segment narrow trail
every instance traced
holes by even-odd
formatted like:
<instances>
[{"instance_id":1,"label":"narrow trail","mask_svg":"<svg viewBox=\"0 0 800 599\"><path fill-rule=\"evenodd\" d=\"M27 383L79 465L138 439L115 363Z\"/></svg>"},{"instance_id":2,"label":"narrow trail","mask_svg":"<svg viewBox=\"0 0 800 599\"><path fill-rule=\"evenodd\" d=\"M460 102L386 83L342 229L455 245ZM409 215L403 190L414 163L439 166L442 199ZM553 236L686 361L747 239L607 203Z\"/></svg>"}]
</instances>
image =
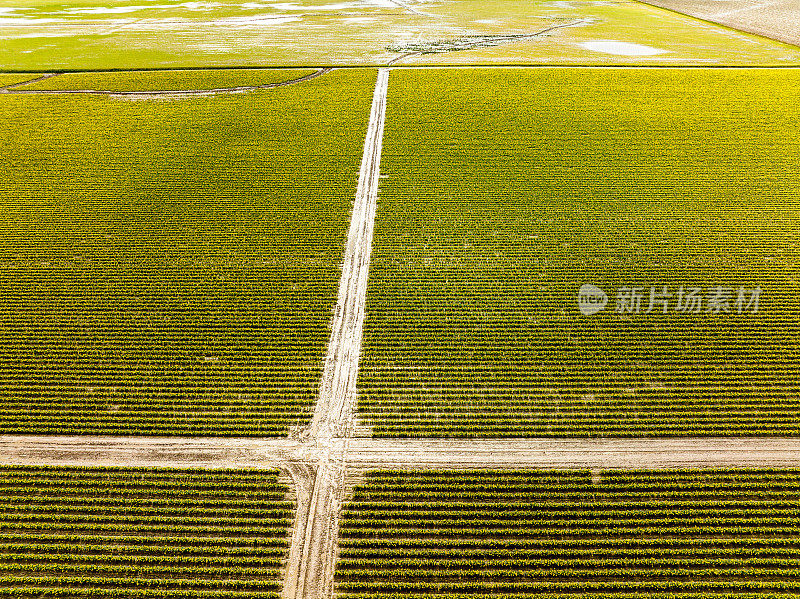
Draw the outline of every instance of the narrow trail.
<instances>
[{"instance_id":1,"label":"narrow trail","mask_svg":"<svg viewBox=\"0 0 800 599\"><path fill-rule=\"evenodd\" d=\"M431 51L419 50L407 52L392 59L386 63L387 67L396 65L401 61L426 54L440 54L450 52L469 50L481 47L488 41L496 45L537 37L557 29L578 26L591 23L593 19L578 19L568 23L562 23L553 25L536 32L528 34L500 35L494 35L478 36L472 47L464 47L441 49L436 49L436 43L431 43ZM464 43L469 46L469 42Z\"/></svg>"},{"instance_id":2,"label":"narrow trail","mask_svg":"<svg viewBox=\"0 0 800 599\"><path fill-rule=\"evenodd\" d=\"M688 437L684 438L584 438L460 439L391 439L357 438L348 440L348 468L356 472L378 468L427 469L511 468L606 469L724 468L729 467L800 467L800 438L740 438Z\"/></svg>"},{"instance_id":3,"label":"narrow trail","mask_svg":"<svg viewBox=\"0 0 800 599\"><path fill-rule=\"evenodd\" d=\"M322 478L325 485L338 491L344 484L345 455L348 473L381 468L422 469L525 468L655 469L672 468L775 467L800 467L800 438L777 437L773 438L750 437L618 438L424 439L338 438L325 447L313 447L288 438L85 437L75 436L0 435L0 464L15 465L238 468L281 469L298 484L299 496L311 497L317 479ZM320 476L319 469L328 469L324 476Z\"/></svg>"},{"instance_id":4,"label":"narrow trail","mask_svg":"<svg viewBox=\"0 0 800 599\"><path fill-rule=\"evenodd\" d=\"M58 75L58 73L45 75L36 79L8 86L2 89L3 93L38 95L51 95L72 94L131 97L157 97L204 96L231 93L243 93L258 90L269 89L298 84L324 75L332 71L334 67L325 67L302 77L287 81L260 85L223 88L215 88L203 90L197 89L170 90L130 91L86 90L34 90L18 89L18 87L40 81Z\"/></svg>"},{"instance_id":5,"label":"narrow trail","mask_svg":"<svg viewBox=\"0 0 800 599\"><path fill-rule=\"evenodd\" d=\"M59 73L49 73L32 79L23 81L11 84L0 86L0 92L6 92L15 88L45 80L59 75Z\"/></svg>"}]
</instances>

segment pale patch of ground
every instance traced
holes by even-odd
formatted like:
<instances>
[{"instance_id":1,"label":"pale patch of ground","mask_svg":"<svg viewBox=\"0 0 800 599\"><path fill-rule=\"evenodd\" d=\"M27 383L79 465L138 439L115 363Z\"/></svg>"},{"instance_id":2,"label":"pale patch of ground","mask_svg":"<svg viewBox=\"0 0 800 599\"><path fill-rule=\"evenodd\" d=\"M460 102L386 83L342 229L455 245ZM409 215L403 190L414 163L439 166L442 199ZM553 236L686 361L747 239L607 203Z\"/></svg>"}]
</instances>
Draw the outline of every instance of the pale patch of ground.
<instances>
[{"instance_id":1,"label":"pale patch of ground","mask_svg":"<svg viewBox=\"0 0 800 599\"><path fill-rule=\"evenodd\" d=\"M578 44L583 48L590 51L626 56L650 56L664 53L668 51L649 46L627 42L623 42L611 40L598 40L596 41L588 41Z\"/></svg>"}]
</instances>

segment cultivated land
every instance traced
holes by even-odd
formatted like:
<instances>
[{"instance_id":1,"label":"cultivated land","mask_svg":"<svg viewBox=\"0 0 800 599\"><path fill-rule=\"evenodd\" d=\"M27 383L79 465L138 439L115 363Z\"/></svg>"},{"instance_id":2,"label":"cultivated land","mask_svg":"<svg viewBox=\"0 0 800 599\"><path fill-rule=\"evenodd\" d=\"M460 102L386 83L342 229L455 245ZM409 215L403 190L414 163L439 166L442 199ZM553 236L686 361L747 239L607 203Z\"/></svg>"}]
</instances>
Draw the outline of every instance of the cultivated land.
<instances>
[{"instance_id":1,"label":"cultivated land","mask_svg":"<svg viewBox=\"0 0 800 599\"><path fill-rule=\"evenodd\" d=\"M361 363L359 415L377 436L663 436L798 435L798 377L798 195L799 70L612 69L420 70L394 70L390 80L386 131ZM679 288L700 287L704 299L719 285L730 289L731 299L720 313L677 312ZM578 288L592 282L611 295L606 311L583 317L577 306ZM643 294L640 313L617 313L615 289L638 286ZM735 307L738 288L762 289L758 313ZM651 285L674 295L647 314Z\"/></svg>"},{"instance_id":2,"label":"cultivated land","mask_svg":"<svg viewBox=\"0 0 800 599\"><path fill-rule=\"evenodd\" d=\"M3 86L11 85L23 82L39 76L38 74L16 73L0 73L0 88L5 87Z\"/></svg>"},{"instance_id":3,"label":"cultivated land","mask_svg":"<svg viewBox=\"0 0 800 599\"><path fill-rule=\"evenodd\" d=\"M795 45L800 45L800 7L795 0L765 0L757 2L746 0L643 0L649 4L673 10L725 25L742 31L746 31L786 42Z\"/></svg>"},{"instance_id":4,"label":"cultivated land","mask_svg":"<svg viewBox=\"0 0 800 599\"><path fill-rule=\"evenodd\" d=\"M0 69L49 69L172 68L206 66L355 65L383 65L399 59L402 64L783 64L800 62L800 49L712 25L631 0L600 1L504 0L385 0L262 2L159 0L158 4L131 0L76 0L66 4L49 0L0 0Z\"/></svg>"},{"instance_id":5,"label":"cultivated land","mask_svg":"<svg viewBox=\"0 0 800 599\"><path fill-rule=\"evenodd\" d=\"M0 231L0 346L0 431L7 433L80 434L286 435L290 427L307 419L317 393L340 272L338 265L347 229L375 72L343 70L299 84L266 91L187 100L135 102L106 97L4 94L0 99L0 135L4 148L0 194L4 216Z\"/></svg>"},{"instance_id":6,"label":"cultivated land","mask_svg":"<svg viewBox=\"0 0 800 599\"><path fill-rule=\"evenodd\" d=\"M315 72L310 69L221 69L217 70L150 71L107 73L65 73L15 88L19 90L103 90L127 92L134 91L152 91L198 89L212 89L267 85L294 80Z\"/></svg>"},{"instance_id":7,"label":"cultivated land","mask_svg":"<svg viewBox=\"0 0 800 599\"><path fill-rule=\"evenodd\" d=\"M337 583L340 598L439 597L451 599L480 596L517 597L618 596L723 597L735 593L757 593L772 596L795 596L799 589L796 548L800 540L797 525L800 473L796 470L697 470L612 472L490 471L423 472L379 471L370 473L343 510Z\"/></svg>"},{"instance_id":8,"label":"cultivated land","mask_svg":"<svg viewBox=\"0 0 800 599\"><path fill-rule=\"evenodd\" d=\"M292 522L293 504L287 500L288 487L278 481L277 471L211 471L195 469L0 467L0 597L55 597L59 598L106 597L166 598L171 597L253 597L279 599L281 571L286 557L288 527Z\"/></svg>"},{"instance_id":9,"label":"cultivated land","mask_svg":"<svg viewBox=\"0 0 800 599\"><path fill-rule=\"evenodd\" d=\"M68 577L50 596L160 596L332 598L342 515L340 592L356 597L465 597L487 589L502 597L639 590L638 596L798 595L794 561L800 437L795 436L796 270L796 72L635 69L335 71L315 65L495 64L798 65L799 50L633 2L368 0L355 2L207 3L78 0L70 5L0 1L0 68L31 71L0 76L0 137L4 146L0 243L0 341L0 429L35 435L0 435L0 460L13 480L0 567L49 577L45 582L13 574L0 584L43 586ZM576 322L577 277L606 287L626 275L648 284L762 285L762 312L715 326L703 315L623 322L608 313ZM12 85L56 70L265 64L299 69L61 74L27 86ZM368 326L361 413L381 436L426 435L422 438L371 438L354 413L364 317ZM756 472L629 472L638 468L771 468ZM771 437L686 437L690 433L765 434ZM293 482L296 510L275 474ZM368 278L376 206L375 274ZM82 533L99 529L111 540L99 545ZM449 440L448 434L499 436ZM39 597L40 588L7 596ZM584 469L549 475L543 469Z\"/></svg>"}]
</instances>

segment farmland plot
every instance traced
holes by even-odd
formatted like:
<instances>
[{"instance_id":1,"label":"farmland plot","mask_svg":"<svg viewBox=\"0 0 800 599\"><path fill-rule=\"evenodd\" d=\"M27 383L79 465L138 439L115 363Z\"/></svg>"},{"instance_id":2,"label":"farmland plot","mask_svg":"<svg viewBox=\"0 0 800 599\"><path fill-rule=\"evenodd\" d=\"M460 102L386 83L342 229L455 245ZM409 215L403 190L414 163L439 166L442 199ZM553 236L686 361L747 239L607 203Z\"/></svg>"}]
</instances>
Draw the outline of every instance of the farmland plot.
<instances>
[{"instance_id":1,"label":"farmland plot","mask_svg":"<svg viewBox=\"0 0 800 599\"><path fill-rule=\"evenodd\" d=\"M242 87L263 85L289 81L314 73L312 69L216 69L214 70L181 70L147 71L63 73L19 88L26 90L103 90L126 92L131 91L192 90Z\"/></svg>"},{"instance_id":2,"label":"farmland plot","mask_svg":"<svg viewBox=\"0 0 800 599\"><path fill-rule=\"evenodd\" d=\"M602 597L795 597L800 589L796 548L800 538L798 511L800 472L793 470L751 470L606 471L593 476L589 471L453 471L427 472L377 471L369 473L343 511L337 579L338 599L413 597L460 599L470 597L528 598L589 596Z\"/></svg>"},{"instance_id":3,"label":"farmland plot","mask_svg":"<svg viewBox=\"0 0 800 599\"><path fill-rule=\"evenodd\" d=\"M23 73L0 73L0 87L12 85L28 81L40 76L39 74Z\"/></svg>"},{"instance_id":4,"label":"farmland plot","mask_svg":"<svg viewBox=\"0 0 800 599\"><path fill-rule=\"evenodd\" d=\"M541 436L798 435L798 375L800 230L798 82L800 71L674 69L446 70L401 70L392 73L360 375L359 414L378 436ZM608 306L596 315L582 315L576 298L583 284L593 284L608 293ZM624 300L624 288L640 290L640 306ZM698 287L701 301L687 310L686 293ZM720 286L730 301L711 301Z\"/></svg>"},{"instance_id":5,"label":"farmland plot","mask_svg":"<svg viewBox=\"0 0 800 599\"><path fill-rule=\"evenodd\" d=\"M293 504L286 500L287 487L278 481L277 471L233 470L206 471L195 469L8 467L0 467L0 597L138 597L243 597L278 599Z\"/></svg>"},{"instance_id":6,"label":"farmland plot","mask_svg":"<svg viewBox=\"0 0 800 599\"><path fill-rule=\"evenodd\" d=\"M374 71L340 71L305 83L262 92L179 100L130 101L103 97L12 95L0 96L2 154L0 252L0 433L273 436L285 434L315 401L338 285L341 259L375 77Z\"/></svg>"}]
</instances>

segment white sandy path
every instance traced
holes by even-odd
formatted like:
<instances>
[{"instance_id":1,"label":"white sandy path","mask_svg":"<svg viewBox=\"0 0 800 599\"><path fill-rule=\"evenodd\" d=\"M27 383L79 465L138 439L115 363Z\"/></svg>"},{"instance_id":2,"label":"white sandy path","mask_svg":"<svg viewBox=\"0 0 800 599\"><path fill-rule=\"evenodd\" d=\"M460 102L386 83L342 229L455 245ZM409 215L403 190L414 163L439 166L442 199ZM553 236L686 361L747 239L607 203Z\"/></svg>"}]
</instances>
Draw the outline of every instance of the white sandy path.
<instances>
[{"instance_id":1,"label":"white sandy path","mask_svg":"<svg viewBox=\"0 0 800 599\"><path fill-rule=\"evenodd\" d=\"M337 304L332 323L332 331L325 361L319 397L311 423L304 436L323 444L333 438L345 436L355 408L357 379L364 319L369 266L377 198L389 72L386 67L378 71L351 222L345 251Z\"/></svg>"},{"instance_id":2,"label":"white sandy path","mask_svg":"<svg viewBox=\"0 0 800 599\"><path fill-rule=\"evenodd\" d=\"M195 438L175 437L77 436L32 436L0 435L0 464L27 465L160 467L247 468L274 468L292 461L306 459L307 449L296 441L280 438L231 438L209 437Z\"/></svg>"},{"instance_id":3,"label":"white sandy path","mask_svg":"<svg viewBox=\"0 0 800 599\"><path fill-rule=\"evenodd\" d=\"M342 458L346 451L348 469L411 468L442 469L498 468L630 468L634 469L744 467L800 467L800 438L725 437L600 439L548 438L504 439L397 439L364 438L337 439L328 447L313 448L291 439L235 438L26 436L0 435L0 464L82 466L246 468L280 468L296 480L315 479L318 465L329 469L327 487L340 487Z\"/></svg>"},{"instance_id":4,"label":"white sandy path","mask_svg":"<svg viewBox=\"0 0 800 599\"><path fill-rule=\"evenodd\" d=\"M356 397L356 388L365 310L368 275L379 181L389 70L383 68L378 70L349 231L344 256L338 298L331 327L332 331L324 366L319 395L311 423L299 436L309 444L310 457L317 461L308 475L313 479L313 489L307 506L299 506L290 552L290 563L284 583L283 599L314 599L332 596L338 537L338 516L345 493L344 484L346 465L347 438L332 447L336 439L352 434Z\"/></svg>"},{"instance_id":5,"label":"white sandy path","mask_svg":"<svg viewBox=\"0 0 800 599\"><path fill-rule=\"evenodd\" d=\"M356 438L348 440L348 470L355 471L382 468L423 469L500 468L559 468L604 469L621 468L644 469L752 467L800 467L800 438L697 438L565 439L539 438L515 439L380 439Z\"/></svg>"}]
</instances>

